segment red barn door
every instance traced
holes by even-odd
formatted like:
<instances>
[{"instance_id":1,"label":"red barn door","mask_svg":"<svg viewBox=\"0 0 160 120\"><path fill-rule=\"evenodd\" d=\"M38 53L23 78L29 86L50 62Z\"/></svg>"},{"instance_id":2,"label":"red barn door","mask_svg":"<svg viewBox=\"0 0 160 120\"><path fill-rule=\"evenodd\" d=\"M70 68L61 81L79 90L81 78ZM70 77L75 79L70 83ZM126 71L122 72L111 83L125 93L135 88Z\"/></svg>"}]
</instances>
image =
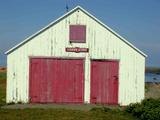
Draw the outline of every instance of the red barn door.
<instances>
[{"instance_id":1,"label":"red barn door","mask_svg":"<svg viewBox=\"0 0 160 120\"><path fill-rule=\"evenodd\" d=\"M32 58L30 61L30 84L29 88L30 102L33 103L83 103L84 89L84 69L83 60L79 60L75 59L74 60L70 59L58 59L36 58Z\"/></svg>"},{"instance_id":2,"label":"red barn door","mask_svg":"<svg viewBox=\"0 0 160 120\"><path fill-rule=\"evenodd\" d=\"M118 104L118 64L119 66L118 61L109 61L105 60L107 61L91 61L91 98L91 103L95 103L110 104Z\"/></svg>"}]
</instances>

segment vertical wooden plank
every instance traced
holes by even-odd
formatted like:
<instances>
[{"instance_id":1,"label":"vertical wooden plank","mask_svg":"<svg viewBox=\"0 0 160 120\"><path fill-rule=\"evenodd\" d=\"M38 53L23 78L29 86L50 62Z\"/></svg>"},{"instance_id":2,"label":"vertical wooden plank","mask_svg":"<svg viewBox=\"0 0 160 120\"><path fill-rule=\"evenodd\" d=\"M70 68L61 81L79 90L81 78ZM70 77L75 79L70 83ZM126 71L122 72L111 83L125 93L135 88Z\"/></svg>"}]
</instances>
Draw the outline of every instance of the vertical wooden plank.
<instances>
[{"instance_id":1,"label":"vertical wooden plank","mask_svg":"<svg viewBox=\"0 0 160 120\"><path fill-rule=\"evenodd\" d=\"M118 104L118 62L116 61L91 61L91 103L95 103L112 104Z\"/></svg>"},{"instance_id":2,"label":"vertical wooden plank","mask_svg":"<svg viewBox=\"0 0 160 120\"><path fill-rule=\"evenodd\" d=\"M57 73L58 81L56 86L58 86L56 91L57 95L56 97L57 101L55 102L61 103L65 102L66 103L82 103L83 101L83 97L82 97L84 94L82 89L84 89L82 85L83 84L84 76L82 76L83 68L80 68L84 65L83 64L79 64L82 61L76 60L60 60L59 59L58 64L59 73ZM79 65L81 65L81 67L77 66L77 61Z\"/></svg>"}]
</instances>

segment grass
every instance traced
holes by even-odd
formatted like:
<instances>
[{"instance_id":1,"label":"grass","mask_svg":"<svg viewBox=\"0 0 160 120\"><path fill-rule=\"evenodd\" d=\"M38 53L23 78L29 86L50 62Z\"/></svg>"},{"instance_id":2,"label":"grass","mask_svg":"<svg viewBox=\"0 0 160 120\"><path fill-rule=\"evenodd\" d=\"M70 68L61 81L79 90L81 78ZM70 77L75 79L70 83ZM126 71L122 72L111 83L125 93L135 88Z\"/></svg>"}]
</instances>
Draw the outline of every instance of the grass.
<instances>
[{"instance_id":1,"label":"grass","mask_svg":"<svg viewBox=\"0 0 160 120\"><path fill-rule=\"evenodd\" d=\"M146 83L145 86L145 98L154 98L155 99L160 98L160 83Z\"/></svg>"},{"instance_id":2,"label":"grass","mask_svg":"<svg viewBox=\"0 0 160 120\"><path fill-rule=\"evenodd\" d=\"M113 110L106 108L104 110L103 106L102 108L92 108L91 110L87 111L79 110L61 109L43 109L37 108L31 109L6 109L0 108L0 120L39 120L135 120L137 119L130 114L129 114L119 109L113 109ZM6 73L2 72L4 73L0 73L0 106L5 105L6 84Z\"/></svg>"},{"instance_id":3,"label":"grass","mask_svg":"<svg viewBox=\"0 0 160 120\"><path fill-rule=\"evenodd\" d=\"M0 106L4 105L6 100L6 73L2 72L1 74L0 72Z\"/></svg>"},{"instance_id":4,"label":"grass","mask_svg":"<svg viewBox=\"0 0 160 120\"><path fill-rule=\"evenodd\" d=\"M99 110L97 110L91 111L93 110L87 111L74 110L60 109L22 109L24 110L18 109L14 110L10 109L0 109L0 112L1 120L23 120L21 119L26 120L61 120L136 120L131 115L121 111L112 111L112 110L107 112Z\"/></svg>"},{"instance_id":5,"label":"grass","mask_svg":"<svg viewBox=\"0 0 160 120\"><path fill-rule=\"evenodd\" d=\"M4 72L0 72L0 80L6 80L6 73Z\"/></svg>"}]
</instances>

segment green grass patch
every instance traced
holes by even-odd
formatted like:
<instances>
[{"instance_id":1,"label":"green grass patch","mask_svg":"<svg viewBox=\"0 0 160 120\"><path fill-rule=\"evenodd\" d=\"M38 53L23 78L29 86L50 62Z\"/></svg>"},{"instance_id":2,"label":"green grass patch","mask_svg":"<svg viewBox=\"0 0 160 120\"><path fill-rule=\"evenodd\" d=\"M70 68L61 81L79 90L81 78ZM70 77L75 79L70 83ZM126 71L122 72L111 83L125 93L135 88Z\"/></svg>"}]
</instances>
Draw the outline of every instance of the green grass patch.
<instances>
[{"instance_id":1,"label":"green grass patch","mask_svg":"<svg viewBox=\"0 0 160 120\"><path fill-rule=\"evenodd\" d=\"M0 80L6 80L6 72L0 72Z\"/></svg>"},{"instance_id":2,"label":"green grass patch","mask_svg":"<svg viewBox=\"0 0 160 120\"><path fill-rule=\"evenodd\" d=\"M58 109L22 109L24 110L18 109L14 110L10 109L0 109L0 112L1 120L36 120L136 120L132 116L121 111L115 111L109 110L111 111L98 110L84 111L76 110Z\"/></svg>"}]
</instances>

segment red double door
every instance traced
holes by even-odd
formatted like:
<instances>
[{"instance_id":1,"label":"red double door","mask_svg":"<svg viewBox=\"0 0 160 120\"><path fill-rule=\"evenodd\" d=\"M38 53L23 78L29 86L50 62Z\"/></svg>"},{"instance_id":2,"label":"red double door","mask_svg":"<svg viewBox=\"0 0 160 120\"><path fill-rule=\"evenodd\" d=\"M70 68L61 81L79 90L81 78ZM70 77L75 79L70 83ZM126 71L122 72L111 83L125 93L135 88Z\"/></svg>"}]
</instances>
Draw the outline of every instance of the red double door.
<instances>
[{"instance_id":1,"label":"red double door","mask_svg":"<svg viewBox=\"0 0 160 120\"><path fill-rule=\"evenodd\" d=\"M32 58L30 61L30 83L29 90L30 102L33 103L83 103L84 95L84 64L83 60L75 59L58 59L40 58Z\"/></svg>"},{"instance_id":2,"label":"red double door","mask_svg":"<svg viewBox=\"0 0 160 120\"><path fill-rule=\"evenodd\" d=\"M84 101L84 61L81 59L61 59L39 58L32 58L30 61L30 71L29 92L30 102L33 103L83 103ZM91 61L91 84L90 89L91 87L90 102L92 103L113 104L118 104L118 62L116 61L109 61L103 60L105 61Z\"/></svg>"},{"instance_id":3,"label":"red double door","mask_svg":"<svg viewBox=\"0 0 160 120\"><path fill-rule=\"evenodd\" d=\"M118 68L119 64L118 61L109 61L105 60L103 61L91 61L91 87L90 102L93 103L110 104L118 104Z\"/></svg>"}]
</instances>

